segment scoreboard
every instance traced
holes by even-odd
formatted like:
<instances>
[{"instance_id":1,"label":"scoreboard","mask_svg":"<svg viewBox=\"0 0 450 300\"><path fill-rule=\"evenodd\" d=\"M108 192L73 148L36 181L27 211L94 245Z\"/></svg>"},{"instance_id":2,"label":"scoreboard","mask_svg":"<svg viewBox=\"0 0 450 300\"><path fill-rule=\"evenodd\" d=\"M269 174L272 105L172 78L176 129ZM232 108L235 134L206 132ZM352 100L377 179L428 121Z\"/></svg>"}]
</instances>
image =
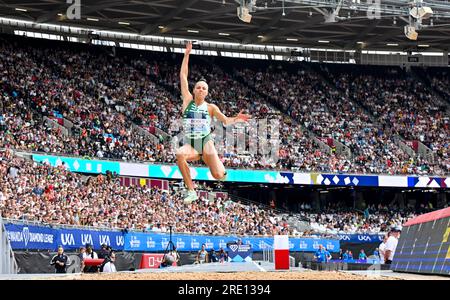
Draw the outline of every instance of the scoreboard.
<instances>
[{"instance_id":1,"label":"scoreboard","mask_svg":"<svg viewBox=\"0 0 450 300\"><path fill-rule=\"evenodd\" d=\"M448 208L420 216L412 220L405 224L395 253L391 269L395 271L417 273L450 275L450 208Z\"/></svg>"}]
</instances>

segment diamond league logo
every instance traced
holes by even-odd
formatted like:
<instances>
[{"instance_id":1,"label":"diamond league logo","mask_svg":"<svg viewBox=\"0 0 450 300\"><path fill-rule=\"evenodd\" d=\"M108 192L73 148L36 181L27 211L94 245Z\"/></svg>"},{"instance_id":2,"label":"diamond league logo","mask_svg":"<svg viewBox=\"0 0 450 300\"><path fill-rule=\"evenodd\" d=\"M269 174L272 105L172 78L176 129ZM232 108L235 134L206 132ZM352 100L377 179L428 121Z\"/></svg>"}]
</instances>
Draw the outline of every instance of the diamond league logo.
<instances>
[{"instance_id":1,"label":"diamond league logo","mask_svg":"<svg viewBox=\"0 0 450 300\"><path fill-rule=\"evenodd\" d=\"M240 246L236 245L230 245L230 248L234 253L238 248Z\"/></svg>"},{"instance_id":2,"label":"diamond league logo","mask_svg":"<svg viewBox=\"0 0 450 300\"><path fill-rule=\"evenodd\" d=\"M23 227L22 233L25 245L25 247L27 246L28 242L30 239L30 235L29 228L27 227Z\"/></svg>"}]
</instances>

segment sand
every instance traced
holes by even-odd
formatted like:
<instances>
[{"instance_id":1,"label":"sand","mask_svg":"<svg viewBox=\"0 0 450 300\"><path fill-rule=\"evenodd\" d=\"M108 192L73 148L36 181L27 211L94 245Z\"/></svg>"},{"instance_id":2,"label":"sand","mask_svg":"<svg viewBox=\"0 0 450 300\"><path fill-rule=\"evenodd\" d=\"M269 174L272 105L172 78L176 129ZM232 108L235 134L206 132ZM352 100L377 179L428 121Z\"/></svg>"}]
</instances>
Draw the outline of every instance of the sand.
<instances>
[{"instance_id":1,"label":"sand","mask_svg":"<svg viewBox=\"0 0 450 300\"><path fill-rule=\"evenodd\" d=\"M333 271L306 271L302 272L246 272L214 273L210 272L176 273L138 273L130 272L90 274L76 274L68 276L55 278L45 278L49 279L86 280L391 280L394 278L387 278L383 276L377 276L357 275L348 273Z\"/></svg>"}]
</instances>

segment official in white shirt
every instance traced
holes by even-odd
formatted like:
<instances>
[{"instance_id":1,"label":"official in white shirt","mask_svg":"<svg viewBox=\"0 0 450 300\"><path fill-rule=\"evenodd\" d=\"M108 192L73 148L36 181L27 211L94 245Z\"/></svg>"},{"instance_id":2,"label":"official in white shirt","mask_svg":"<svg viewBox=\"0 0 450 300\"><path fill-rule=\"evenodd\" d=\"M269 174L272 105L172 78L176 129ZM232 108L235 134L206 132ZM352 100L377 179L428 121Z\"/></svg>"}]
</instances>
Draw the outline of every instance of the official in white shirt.
<instances>
[{"instance_id":1,"label":"official in white shirt","mask_svg":"<svg viewBox=\"0 0 450 300\"><path fill-rule=\"evenodd\" d=\"M386 243L385 250L385 256L384 254L385 260L385 264L391 264L394 257L398 242L398 240L400 237L401 232L401 228L399 227L394 227L391 231L390 235Z\"/></svg>"},{"instance_id":2,"label":"official in white shirt","mask_svg":"<svg viewBox=\"0 0 450 300\"><path fill-rule=\"evenodd\" d=\"M389 233L384 236L383 241L379 246L378 249L379 251L380 263L383 264L385 263L385 253L386 243L390 235L390 233Z\"/></svg>"},{"instance_id":3,"label":"official in white shirt","mask_svg":"<svg viewBox=\"0 0 450 300\"><path fill-rule=\"evenodd\" d=\"M103 273L106 273L117 272L114 264L115 260L115 254L113 251L110 255L109 261L104 265L103 269Z\"/></svg>"}]
</instances>

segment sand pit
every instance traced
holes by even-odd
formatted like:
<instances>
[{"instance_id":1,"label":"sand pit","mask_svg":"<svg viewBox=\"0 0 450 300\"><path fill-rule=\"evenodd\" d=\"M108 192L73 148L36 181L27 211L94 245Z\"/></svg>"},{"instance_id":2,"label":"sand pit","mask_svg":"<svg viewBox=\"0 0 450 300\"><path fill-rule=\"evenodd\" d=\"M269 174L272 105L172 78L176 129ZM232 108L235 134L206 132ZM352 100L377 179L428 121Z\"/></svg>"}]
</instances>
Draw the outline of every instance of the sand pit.
<instances>
[{"instance_id":1,"label":"sand pit","mask_svg":"<svg viewBox=\"0 0 450 300\"><path fill-rule=\"evenodd\" d=\"M199 272L193 273L140 273L128 272L109 274L80 274L56 278L53 279L79 280L391 280L394 278L387 278L383 276L375 276L357 275L334 271L324 271L320 272L316 271L307 271L305 272L246 272L224 273L203 273ZM54 278L45 278L49 280Z\"/></svg>"}]
</instances>

